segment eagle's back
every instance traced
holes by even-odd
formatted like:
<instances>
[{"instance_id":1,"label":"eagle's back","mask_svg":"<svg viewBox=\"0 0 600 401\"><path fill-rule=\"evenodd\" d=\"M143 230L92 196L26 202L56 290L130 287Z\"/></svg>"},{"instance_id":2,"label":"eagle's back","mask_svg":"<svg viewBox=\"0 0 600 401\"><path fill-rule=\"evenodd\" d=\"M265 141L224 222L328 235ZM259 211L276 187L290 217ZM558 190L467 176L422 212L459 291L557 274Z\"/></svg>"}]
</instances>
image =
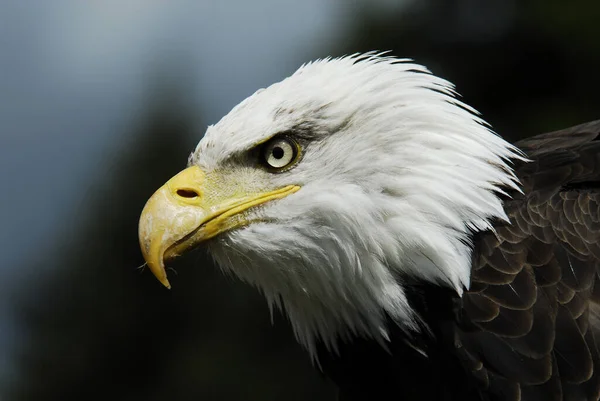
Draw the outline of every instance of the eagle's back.
<instances>
[{"instance_id":1,"label":"eagle's back","mask_svg":"<svg viewBox=\"0 0 600 401\"><path fill-rule=\"evenodd\" d=\"M496 234L488 233L477 236L471 288L464 296L461 321L456 333L457 355L490 400L556 401L563 400L598 400L600 396L600 355L598 349L600 334L597 316L600 299L600 162L600 120L568 129L538 136L516 143L532 161L516 166L517 174L523 185L523 194L516 194L504 204L512 225L498 225Z\"/></svg>"}]
</instances>

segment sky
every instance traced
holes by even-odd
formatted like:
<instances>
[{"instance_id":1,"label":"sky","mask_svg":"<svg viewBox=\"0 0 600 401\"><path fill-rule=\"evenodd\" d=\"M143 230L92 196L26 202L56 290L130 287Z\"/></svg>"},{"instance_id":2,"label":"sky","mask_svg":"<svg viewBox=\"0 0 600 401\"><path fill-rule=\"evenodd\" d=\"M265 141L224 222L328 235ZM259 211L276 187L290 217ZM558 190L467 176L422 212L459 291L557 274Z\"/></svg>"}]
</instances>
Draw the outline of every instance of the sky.
<instances>
[{"instance_id":1,"label":"sky","mask_svg":"<svg viewBox=\"0 0 600 401\"><path fill-rule=\"evenodd\" d=\"M53 240L48 236L79 202L86 191L86 178L110 168L110 153L128 140L121 137L128 122L135 117L150 74L161 68L178 68L191 85L187 94L198 107L198 120L213 124L234 105L259 88L286 76L310 56L316 41L324 48L344 30L335 22L340 11L330 2L318 0L294 1L263 0L250 2L243 0L204 2L189 0L169 1L147 0L59 1L49 2L0 1L0 186L5 189L0 194L2 260L0 264L0 274L6 274L7 270L42 247L31 247L31 243L41 245Z\"/></svg>"}]
</instances>

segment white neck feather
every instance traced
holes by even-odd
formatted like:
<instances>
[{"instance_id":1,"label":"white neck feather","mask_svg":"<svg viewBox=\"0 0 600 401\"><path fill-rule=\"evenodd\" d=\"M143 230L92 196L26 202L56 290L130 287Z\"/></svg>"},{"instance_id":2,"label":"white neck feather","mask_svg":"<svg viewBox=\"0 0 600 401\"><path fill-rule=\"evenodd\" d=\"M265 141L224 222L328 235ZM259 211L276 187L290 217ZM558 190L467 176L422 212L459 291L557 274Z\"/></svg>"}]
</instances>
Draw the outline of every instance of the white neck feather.
<instances>
[{"instance_id":1,"label":"white neck feather","mask_svg":"<svg viewBox=\"0 0 600 401\"><path fill-rule=\"evenodd\" d=\"M397 59L367 55L320 61L306 65L288 79L253 95L207 132L205 139L211 147L201 144L191 162L209 165L219 159L225 151L214 144L231 140L238 144L250 143L257 137L305 123L317 132L317 140L306 148L302 162L292 171L272 178L273 185L300 184L303 188L294 195L253 212L257 218L270 223L257 223L218 238L210 244L210 251L222 268L257 286L265 294L270 306L283 309L289 317L298 339L314 356L316 341L322 341L331 349L335 349L337 342L355 335L371 337L384 343L387 339L386 314L408 329L415 329L415 315L407 301L401 277L415 277L452 288L460 295L469 286L471 267L471 233L491 229L491 220L508 220L497 193L504 188L519 189L509 164L509 159L522 158L516 149L490 131L474 110L457 100L449 83L428 73L424 67Z\"/></svg>"}]
</instances>

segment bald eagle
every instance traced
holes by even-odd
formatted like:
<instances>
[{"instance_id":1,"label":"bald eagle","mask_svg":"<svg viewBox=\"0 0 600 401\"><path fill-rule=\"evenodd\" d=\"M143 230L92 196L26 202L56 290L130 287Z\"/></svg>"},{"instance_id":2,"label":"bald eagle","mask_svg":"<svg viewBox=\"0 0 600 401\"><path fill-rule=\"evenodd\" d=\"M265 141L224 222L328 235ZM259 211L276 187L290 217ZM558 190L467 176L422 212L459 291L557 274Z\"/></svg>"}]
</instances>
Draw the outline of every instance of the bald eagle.
<instances>
[{"instance_id":1,"label":"bald eagle","mask_svg":"<svg viewBox=\"0 0 600 401\"><path fill-rule=\"evenodd\" d=\"M453 86L410 60L371 53L317 61L301 66L293 75L247 98L207 131L188 160L188 167L163 185L148 201L139 220L140 246L148 266L161 283L169 287L164 262L202 243L221 267L261 290L271 309L280 309L287 315L299 343L305 347L317 366L339 386L340 400L379 399L418 400L599 400L600 392L600 355L595 337L600 335L600 195L600 121L535 137L512 145L496 135L474 109L457 99Z\"/></svg>"}]
</instances>

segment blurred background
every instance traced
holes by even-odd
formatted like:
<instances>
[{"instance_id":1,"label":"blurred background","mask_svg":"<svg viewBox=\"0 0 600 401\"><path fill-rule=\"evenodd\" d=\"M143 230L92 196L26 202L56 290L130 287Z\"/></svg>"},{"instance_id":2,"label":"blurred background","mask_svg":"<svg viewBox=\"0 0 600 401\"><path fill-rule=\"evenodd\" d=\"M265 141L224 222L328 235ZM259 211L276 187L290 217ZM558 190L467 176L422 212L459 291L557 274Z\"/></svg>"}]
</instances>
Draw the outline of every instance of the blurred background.
<instances>
[{"instance_id":1,"label":"blurred background","mask_svg":"<svg viewBox=\"0 0 600 401\"><path fill-rule=\"evenodd\" d=\"M143 268L137 240L137 219L146 200L163 182L185 166L187 157L204 133L206 125L215 123L245 96L287 76L306 60L370 50L391 50L393 55L413 58L456 84L465 101L481 111L498 133L511 140L600 118L600 1L437 0L213 0L55 0L51 2L0 0L0 400L334 400L335 388L313 368L307 356L296 343L284 317L275 314L273 326L266 304L255 290L222 275L201 249L174 263L170 278L174 289L168 292Z\"/></svg>"}]
</instances>

